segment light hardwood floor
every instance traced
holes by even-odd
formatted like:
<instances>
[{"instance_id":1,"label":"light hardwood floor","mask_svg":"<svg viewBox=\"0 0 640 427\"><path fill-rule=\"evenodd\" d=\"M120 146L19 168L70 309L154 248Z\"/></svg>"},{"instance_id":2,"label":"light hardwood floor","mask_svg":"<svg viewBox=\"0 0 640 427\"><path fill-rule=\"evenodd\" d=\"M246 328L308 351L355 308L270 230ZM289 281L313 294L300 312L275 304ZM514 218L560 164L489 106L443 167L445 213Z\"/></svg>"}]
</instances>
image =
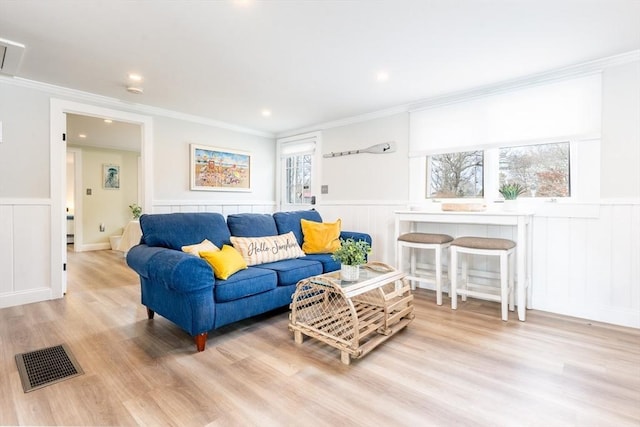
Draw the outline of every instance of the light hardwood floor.
<instances>
[{"instance_id":1,"label":"light hardwood floor","mask_svg":"<svg viewBox=\"0 0 640 427\"><path fill-rule=\"evenodd\" d=\"M507 323L500 321L498 304L469 300L453 312L446 297L443 306L436 306L433 292L416 290L416 319L403 331L351 366L341 365L339 352L310 338L297 346L287 328L287 310L244 321L210 333L205 352L196 354L192 338L160 316L149 322L140 301L138 277L127 268L120 252L102 251L69 254L68 292L64 299L0 309L0 425L11 425L344 426L640 426L640 331L530 310L526 322L519 322L512 312ZM28 393L23 393L13 355L67 342L86 374Z\"/></svg>"}]
</instances>

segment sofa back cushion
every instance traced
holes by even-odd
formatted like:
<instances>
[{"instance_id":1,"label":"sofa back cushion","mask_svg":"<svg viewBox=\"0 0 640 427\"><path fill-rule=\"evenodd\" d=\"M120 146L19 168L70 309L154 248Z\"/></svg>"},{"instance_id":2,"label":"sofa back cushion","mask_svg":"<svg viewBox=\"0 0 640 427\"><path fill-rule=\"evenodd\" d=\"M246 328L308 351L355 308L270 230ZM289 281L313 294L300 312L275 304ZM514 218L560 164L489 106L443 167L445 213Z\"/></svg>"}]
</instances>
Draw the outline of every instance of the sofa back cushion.
<instances>
[{"instance_id":1,"label":"sofa back cushion","mask_svg":"<svg viewBox=\"0 0 640 427\"><path fill-rule=\"evenodd\" d=\"M278 235L283 233L278 233L274 219L270 214L244 213L232 214L227 216L227 224L231 235L238 237L261 237Z\"/></svg>"},{"instance_id":2,"label":"sofa back cushion","mask_svg":"<svg viewBox=\"0 0 640 427\"><path fill-rule=\"evenodd\" d=\"M273 214L273 218L277 227L278 234L284 234L289 232L293 232L299 244L302 245L304 240L301 223L301 219L318 222L322 222L322 218L316 210L312 209L310 210L283 212L278 212Z\"/></svg>"},{"instance_id":3,"label":"sofa back cushion","mask_svg":"<svg viewBox=\"0 0 640 427\"><path fill-rule=\"evenodd\" d=\"M224 244L230 244L230 233L224 218L220 213L202 212L200 213L145 214L141 216L140 221L143 236L141 241L151 247L164 247L180 251L182 247L199 243L206 239L210 241L220 249Z\"/></svg>"}]
</instances>

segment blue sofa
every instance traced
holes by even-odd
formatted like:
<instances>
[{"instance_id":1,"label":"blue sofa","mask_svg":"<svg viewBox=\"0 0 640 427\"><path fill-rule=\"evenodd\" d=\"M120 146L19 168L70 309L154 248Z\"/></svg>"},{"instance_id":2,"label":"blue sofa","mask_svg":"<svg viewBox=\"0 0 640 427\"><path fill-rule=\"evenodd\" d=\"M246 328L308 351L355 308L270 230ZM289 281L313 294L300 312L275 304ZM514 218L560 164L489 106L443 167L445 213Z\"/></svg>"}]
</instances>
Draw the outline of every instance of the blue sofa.
<instances>
[{"instance_id":1,"label":"blue sofa","mask_svg":"<svg viewBox=\"0 0 640 427\"><path fill-rule=\"evenodd\" d=\"M265 237L293 232L300 246L303 242L301 219L322 222L320 214L315 209L269 214L246 213L230 215L226 219L219 213L180 213L143 215L139 220L143 235L140 244L130 249L126 257L127 263L140 276L142 305L146 306L149 320L156 313L172 321L194 337L198 352L204 350L208 332L228 324L289 305L298 281L312 276L339 269L340 264L332 259L331 254L311 254L303 257L272 262L251 266L232 275L225 280L215 278L212 268L204 259L186 253L181 250L183 246L201 243L205 238L221 249L224 245L231 245L230 237ZM341 231L341 239L350 237L372 243L369 234Z\"/></svg>"}]
</instances>

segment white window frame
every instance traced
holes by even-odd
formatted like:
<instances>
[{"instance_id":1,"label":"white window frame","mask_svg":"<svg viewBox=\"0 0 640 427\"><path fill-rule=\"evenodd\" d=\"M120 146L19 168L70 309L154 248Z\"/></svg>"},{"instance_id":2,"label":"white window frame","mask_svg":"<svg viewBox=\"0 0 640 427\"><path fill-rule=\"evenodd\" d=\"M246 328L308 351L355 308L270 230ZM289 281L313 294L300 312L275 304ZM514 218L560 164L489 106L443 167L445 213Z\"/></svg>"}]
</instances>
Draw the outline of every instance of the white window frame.
<instances>
[{"instance_id":1,"label":"white window frame","mask_svg":"<svg viewBox=\"0 0 640 427\"><path fill-rule=\"evenodd\" d=\"M428 198L426 194L428 175L427 156L410 159L410 172L414 178L418 173L420 178L409 181L421 183L422 190L413 189L410 193L412 202L426 203L438 203L444 200L454 202L477 203L492 203L503 200L498 191L499 185L499 148L569 142L570 157L569 161L570 197L522 197L528 205L533 205L548 202L585 202L598 200L600 196L600 137L596 135L583 135L585 136L562 137L523 142L516 142L488 148L484 148L484 169L483 174L484 198ZM473 147L466 147L463 151L473 151ZM415 194L422 194L422 198L416 198ZM420 169L419 162L424 166Z\"/></svg>"},{"instance_id":2,"label":"white window frame","mask_svg":"<svg viewBox=\"0 0 640 427\"><path fill-rule=\"evenodd\" d=\"M286 166L283 158L286 148L298 144L304 144L312 142L316 145L313 150L311 166L311 185L310 192L315 198L315 204L317 205L319 201L321 176L320 166L321 164L321 154L322 136L320 131L276 139L276 203L279 210L285 211L314 208L314 203L296 204L287 203L284 195L286 182L285 176L286 170Z\"/></svg>"}]
</instances>

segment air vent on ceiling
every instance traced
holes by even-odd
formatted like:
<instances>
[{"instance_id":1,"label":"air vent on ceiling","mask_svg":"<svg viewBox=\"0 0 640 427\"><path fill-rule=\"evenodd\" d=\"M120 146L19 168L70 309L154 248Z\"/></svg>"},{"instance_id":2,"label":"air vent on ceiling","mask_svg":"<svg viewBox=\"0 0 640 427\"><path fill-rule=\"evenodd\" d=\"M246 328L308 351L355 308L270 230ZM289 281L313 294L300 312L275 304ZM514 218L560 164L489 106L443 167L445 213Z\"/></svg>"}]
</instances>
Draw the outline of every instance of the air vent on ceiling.
<instances>
[{"instance_id":1,"label":"air vent on ceiling","mask_svg":"<svg viewBox=\"0 0 640 427\"><path fill-rule=\"evenodd\" d=\"M0 38L0 73L14 76L18 70L20 66L24 52L25 46L19 43Z\"/></svg>"}]
</instances>

